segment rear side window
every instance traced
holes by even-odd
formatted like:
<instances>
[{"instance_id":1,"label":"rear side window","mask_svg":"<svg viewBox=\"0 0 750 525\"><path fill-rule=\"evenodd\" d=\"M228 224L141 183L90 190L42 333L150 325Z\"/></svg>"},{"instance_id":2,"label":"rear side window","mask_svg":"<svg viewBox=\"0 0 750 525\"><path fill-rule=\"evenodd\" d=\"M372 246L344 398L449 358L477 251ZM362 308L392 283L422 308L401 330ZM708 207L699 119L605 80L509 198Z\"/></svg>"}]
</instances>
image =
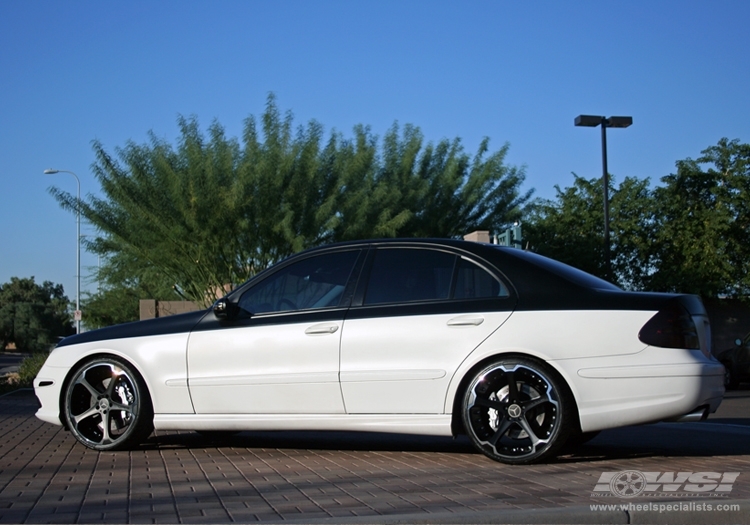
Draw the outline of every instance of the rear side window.
<instances>
[{"instance_id":1,"label":"rear side window","mask_svg":"<svg viewBox=\"0 0 750 525\"><path fill-rule=\"evenodd\" d=\"M510 296L507 287L486 270L468 259L437 250L412 248L381 248L376 250L364 299L365 305L422 301L485 299Z\"/></svg>"},{"instance_id":2,"label":"rear side window","mask_svg":"<svg viewBox=\"0 0 750 525\"><path fill-rule=\"evenodd\" d=\"M363 304L392 303L448 299L450 294L450 286L456 259L456 255L434 250L399 248L381 249L376 250Z\"/></svg>"},{"instance_id":3,"label":"rear side window","mask_svg":"<svg viewBox=\"0 0 750 525\"><path fill-rule=\"evenodd\" d=\"M455 299L472 299L502 297L508 297L509 293L507 287L484 269L472 262L463 258L459 258L453 297Z\"/></svg>"}]
</instances>

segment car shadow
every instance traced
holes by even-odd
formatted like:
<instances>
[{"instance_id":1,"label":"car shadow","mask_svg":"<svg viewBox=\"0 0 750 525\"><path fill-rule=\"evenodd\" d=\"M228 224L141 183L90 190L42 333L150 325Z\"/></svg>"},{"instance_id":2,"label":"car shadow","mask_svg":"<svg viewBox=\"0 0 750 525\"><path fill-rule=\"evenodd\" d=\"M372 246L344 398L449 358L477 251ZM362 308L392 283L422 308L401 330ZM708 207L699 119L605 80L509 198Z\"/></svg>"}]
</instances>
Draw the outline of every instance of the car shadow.
<instances>
[{"instance_id":1,"label":"car shadow","mask_svg":"<svg viewBox=\"0 0 750 525\"><path fill-rule=\"evenodd\" d=\"M559 463L586 462L653 457L696 457L750 455L750 420L729 419L730 425L714 424L701 427L701 423L684 424L668 423L622 428L604 431L588 443L565 451L551 462ZM443 437L361 432L292 431L284 432L244 432L209 438L195 432L159 432L151 437L143 446L147 448L176 448L197 449L231 447L254 449L303 450L368 452L434 452L450 454L478 454L467 436ZM723 423L723 420L711 420L710 423Z\"/></svg>"},{"instance_id":2,"label":"car shadow","mask_svg":"<svg viewBox=\"0 0 750 525\"><path fill-rule=\"evenodd\" d=\"M712 423L728 425L739 426L746 426L750 427L750 418L714 418L712 417L707 420L708 423Z\"/></svg>"},{"instance_id":3,"label":"car shadow","mask_svg":"<svg viewBox=\"0 0 750 525\"><path fill-rule=\"evenodd\" d=\"M579 447L566 456L560 457L559 461L570 462L580 462L631 458L636 457L682 457L741 456L750 454L750 419L712 419L705 423L665 423L623 428L605 431L589 442Z\"/></svg>"},{"instance_id":4,"label":"car shadow","mask_svg":"<svg viewBox=\"0 0 750 525\"><path fill-rule=\"evenodd\" d=\"M206 437L196 432L185 432L173 433L159 432L151 436L144 446L158 448L198 448L231 446L252 449L323 450L348 451L369 451L436 452L462 454L472 454L476 453L467 436L449 437L410 435L367 432L307 431L272 431L256 432L246 431L235 434L229 433L227 435Z\"/></svg>"}]
</instances>

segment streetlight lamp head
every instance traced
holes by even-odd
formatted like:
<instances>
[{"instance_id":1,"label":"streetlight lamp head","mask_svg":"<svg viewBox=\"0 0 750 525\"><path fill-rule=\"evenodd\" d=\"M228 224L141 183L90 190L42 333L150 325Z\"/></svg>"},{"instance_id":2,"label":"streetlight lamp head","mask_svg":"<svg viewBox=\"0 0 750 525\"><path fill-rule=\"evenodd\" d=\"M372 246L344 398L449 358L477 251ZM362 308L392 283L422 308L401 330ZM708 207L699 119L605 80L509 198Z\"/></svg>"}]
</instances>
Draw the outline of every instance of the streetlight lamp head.
<instances>
[{"instance_id":1,"label":"streetlight lamp head","mask_svg":"<svg viewBox=\"0 0 750 525\"><path fill-rule=\"evenodd\" d=\"M607 121L607 127L618 128L626 128L632 125L633 121L632 117L628 116L611 116Z\"/></svg>"},{"instance_id":2,"label":"streetlight lamp head","mask_svg":"<svg viewBox=\"0 0 750 525\"><path fill-rule=\"evenodd\" d=\"M587 115L580 115L575 118L574 122L575 126L595 127L601 125L605 121L605 117L601 116Z\"/></svg>"},{"instance_id":3,"label":"streetlight lamp head","mask_svg":"<svg viewBox=\"0 0 750 525\"><path fill-rule=\"evenodd\" d=\"M45 169L43 173L46 174L54 174L59 173L59 170L53 169Z\"/></svg>"}]
</instances>

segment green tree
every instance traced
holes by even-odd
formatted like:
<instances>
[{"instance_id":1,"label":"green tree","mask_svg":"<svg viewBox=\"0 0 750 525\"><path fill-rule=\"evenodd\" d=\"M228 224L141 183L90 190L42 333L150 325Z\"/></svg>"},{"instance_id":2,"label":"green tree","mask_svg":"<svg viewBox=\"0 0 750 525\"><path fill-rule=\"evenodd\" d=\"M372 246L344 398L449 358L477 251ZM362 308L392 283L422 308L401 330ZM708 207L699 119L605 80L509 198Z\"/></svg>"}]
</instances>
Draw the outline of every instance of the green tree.
<instances>
[{"instance_id":1,"label":"green tree","mask_svg":"<svg viewBox=\"0 0 750 525\"><path fill-rule=\"evenodd\" d=\"M143 266L137 258L133 257L131 252L122 251L110 254L97 269L95 275L98 290L93 293L84 292L81 300L86 329L92 329L139 320L139 299L176 300L183 299L176 292L167 275L155 267ZM102 249L103 240L99 239L93 242L87 242L87 247L93 251L92 247L97 250Z\"/></svg>"},{"instance_id":2,"label":"green tree","mask_svg":"<svg viewBox=\"0 0 750 525\"><path fill-rule=\"evenodd\" d=\"M573 186L562 189L556 184L556 199L537 199L528 207L524 229L525 240L533 250L541 254L561 261L598 276L603 276L605 272L603 242L603 208L601 180L597 179L588 180L575 175Z\"/></svg>"},{"instance_id":3,"label":"green tree","mask_svg":"<svg viewBox=\"0 0 750 525\"><path fill-rule=\"evenodd\" d=\"M695 160L689 158L676 163L677 173L662 178L663 186L655 189L655 198L658 211L654 271L649 283L654 290L690 292L709 298L724 295L739 297L747 296L750 289L750 145L722 138L717 144L702 151L702 156Z\"/></svg>"},{"instance_id":4,"label":"green tree","mask_svg":"<svg viewBox=\"0 0 750 525\"><path fill-rule=\"evenodd\" d=\"M601 277L606 277L606 266L604 248L604 219L602 182L601 178L585 179L575 175L574 185L563 189L556 185L557 199L536 200L528 207L524 231L526 239L532 248L539 253L556 259ZM614 178L610 176L610 228L613 281L629 289L642 289L648 279L653 257L651 250L654 231L654 207L648 180L627 178L616 188Z\"/></svg>"},{"instance_id":5,"label":"green tree","mask_svg":"<svg viewBox=\"0 0 750 525\"><path fill-rule=\"evenodd\" d=\"M394 125L383 138L380 150L378 138L365 126L356 126L352 140L335 131L324 141L322 125L314 121L294 129L292 113L280 114L272 94L258 123L252 116L246 120L242 141L225 137L223 128L215 121L204 138L195 119L179 118L181 137L176 148L151 134L149 144L128 143L110 155L99 142L94 142L96 161L92 169L102 188L103 197L89 196L85 203L53 187L50 191L64 207L79 212L102 233L86 247L105 258L100 279L108 290L124 286L137 294L150 289L157 298L167 298L175 285L190 299L206 305L225 293L225 285L241 283L272 263L302 249L334 241L373 237L414 236L456 237L477 228L492 229L515 220L531 194L518 192L524 177L523 170L503 165L508 146L490 155L486 139L472 160L465 154L458 139L426 145L418 127Z\"/></svg>"},{"instance_id":6,"label":"green tree","mask_svg":"<svg viewBox=\"0 0 750 525\"><path fill-rule=\"evenodd\" d=\"M94 329L139 320L139 299L144 298L153 298L153 296L145 296L137 289L124 286L102 289L92 294L84 294L82 302L82 309L85 313L85 325L87 329Z\"/></svg>"},{"instance_id":7,"label":"green tree","mask_svg":"<svg viewBox=\"0 0 750 525\"><path fill-rule=\"evenodd\" d=\"M459 237L476 229L497 230L520 218L522 205L530 198L532 191L521 194L520 187L525 177L523 169L503 164L510 145L505 144L499 151L489 154L489 140L484 138L473 159L464 152L460 139L424 144L424 138L418 127L405 125L402 133L395 123L383 138L382 153L378 157L377 138L371 135L369 129L359 126L355 129L355 141L344 142L339 152L343 182L339 221L334 233L334 240L386 237Z\"/></svg>"},{"instance_id":8,"label":"green tree","mask_svg":"<svg viewBox=\"0 0 750 525\"><path fill-rule=\"evenodd\" d=\"M74 331L69 310L70 302L64 294L63 286L47 281L40 285L35 283L34 278L21 278L13 277L10 282L0 285L0 348L5 348L9 343L14 343L18 351L27 352L40 352L48 350L61 337L71 335Z\"/></svg>"}]
</instances>

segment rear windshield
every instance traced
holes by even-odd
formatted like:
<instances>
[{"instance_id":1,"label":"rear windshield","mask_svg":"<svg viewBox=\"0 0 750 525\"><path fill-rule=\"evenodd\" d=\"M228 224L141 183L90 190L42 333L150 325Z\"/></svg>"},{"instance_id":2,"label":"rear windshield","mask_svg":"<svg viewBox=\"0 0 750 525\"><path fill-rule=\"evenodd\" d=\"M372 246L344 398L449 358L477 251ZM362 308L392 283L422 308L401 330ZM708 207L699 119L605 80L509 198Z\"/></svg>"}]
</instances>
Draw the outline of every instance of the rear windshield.
<instances>
[{"instance_id":1,"label":"rear windshield","mask_svg":"<svg viewBox=\"0 0 750 525\"><path fill-rule=\"evenodd\" d=\"M589 288L604 290L619 291L623 291L619 287L609 282L566 264L531 252L518 249L508 249L503 252L512 254L513 256L550 272L578 285Z\"/></svg>"}]
</instances>

